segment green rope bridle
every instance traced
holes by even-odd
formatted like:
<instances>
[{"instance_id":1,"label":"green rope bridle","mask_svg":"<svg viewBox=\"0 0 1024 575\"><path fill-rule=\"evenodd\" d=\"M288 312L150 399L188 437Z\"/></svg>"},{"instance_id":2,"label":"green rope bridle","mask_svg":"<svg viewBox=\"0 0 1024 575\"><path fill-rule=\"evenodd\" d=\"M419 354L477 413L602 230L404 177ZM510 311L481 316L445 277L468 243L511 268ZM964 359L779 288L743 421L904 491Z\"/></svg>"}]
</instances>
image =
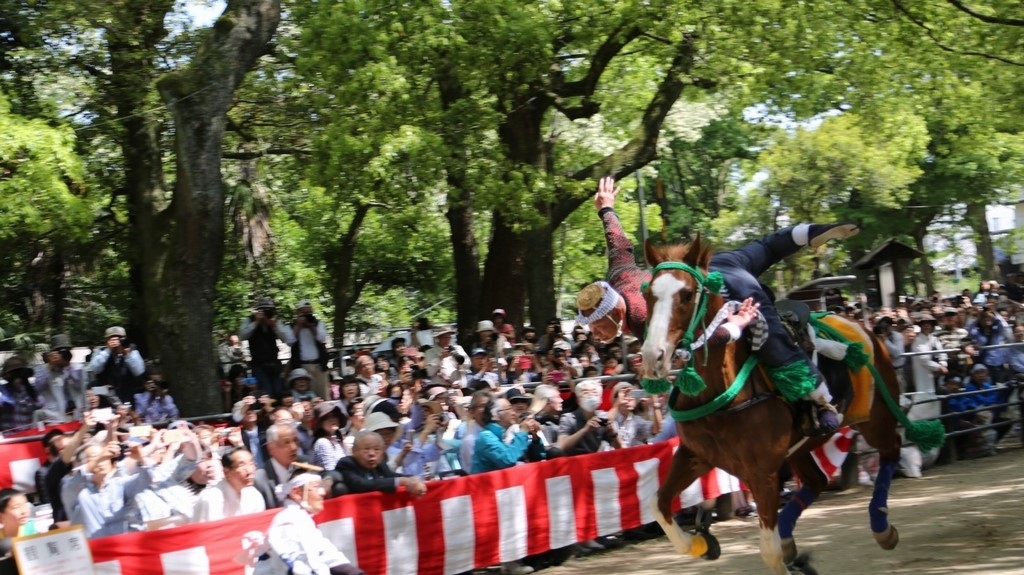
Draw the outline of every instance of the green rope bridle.
<instances>
[{"instance_id":1,"label":"green rope bridle","mask_svg":"<svg viewBox=\"0 0 1024 575\"><path fill-rule=\"evenodd\" d=\"M656 265L652 272L652 281L654 275L663 270L679 270L691 274L697 285L694 296L698 298L696 311L691 315L688 327L678 347L688 350L695 339L696 328L703 322L703 327L706 328L706 316L707 302L710 295L719 293L723 285L723 276L718 272L710 272L706 274L703 271L681 262L663 262ZM688 361L686 367L678 372L675 383L679 391L688 396L695 396L701 393L707 386L695 368L692 361ZM651 394L664 394L672 387L667 379L644 378L641 383L644 390ZM650 282L644 282L641 287L642 291L647 291ZM708 354L704 354L704 366L707 366Z\"/></svg>"}]
</instances>

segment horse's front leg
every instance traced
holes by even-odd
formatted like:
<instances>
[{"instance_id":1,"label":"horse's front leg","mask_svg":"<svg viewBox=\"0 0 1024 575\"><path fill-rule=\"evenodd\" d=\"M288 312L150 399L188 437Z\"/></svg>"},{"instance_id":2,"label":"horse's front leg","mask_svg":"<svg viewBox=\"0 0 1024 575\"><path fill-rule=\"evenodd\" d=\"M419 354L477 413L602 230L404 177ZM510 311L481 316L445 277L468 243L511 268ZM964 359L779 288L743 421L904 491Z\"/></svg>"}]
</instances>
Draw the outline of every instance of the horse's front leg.
<instances>
[{"instance_id":1,"label":"horse's front leg","mask_svg":"<svg viewBox=\"0 0 1024 575\"><path fill-rule=\"evenodd\" d=\"M778 487L778 471L766 475L749 478L743 478L747 484L757 504L758 515L760 523L760 548L762 559L774 575L790 575L790 571L786 565L778 525L779 494Z\"/></svg>"},{"instance_id":2,"label":"horse's front leg","mask_svg":"<svg viewBox=\"0 0 1024 575\"><path fill-rule=\"evenodd\" d=\"M692 534L684 531L674 522L672 510L673 502L683 490L695 480L711 470L710 465L698 459L692 451L681 443L673 457L668 475L658 492L656 503L655 518L677 550L680 554L700 557L709 551L707 541L702 534Z\"/></svg>"}]
</instances>

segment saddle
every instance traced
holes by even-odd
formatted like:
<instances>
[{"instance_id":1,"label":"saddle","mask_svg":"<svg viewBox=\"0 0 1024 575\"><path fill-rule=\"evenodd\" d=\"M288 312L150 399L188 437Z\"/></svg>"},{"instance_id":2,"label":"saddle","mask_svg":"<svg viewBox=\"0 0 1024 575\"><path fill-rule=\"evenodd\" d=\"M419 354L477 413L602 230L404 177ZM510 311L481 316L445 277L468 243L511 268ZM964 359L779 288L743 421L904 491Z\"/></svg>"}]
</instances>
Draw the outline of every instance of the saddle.
<instances>
[{"instance_id":1,"label":"saddle","mask_svg":"<svg viewBox=\"0 0 1024 575\"><path fill-rule=\"evenodd\" d=\"M775 305L785 330L795 343L811 357L814 357L815 346L808 330L811 311L807 304L794 300L778 300ZM824 378L838 410L842 412L849 406L853 398L853 381L849 370L843 362L818 354L815 364ZM798 410L801 426L805 433L812 435L819 426L817 419L817 406L809 401L801 401L799 406L795 406Z\"/></svg>"}]
</instances>

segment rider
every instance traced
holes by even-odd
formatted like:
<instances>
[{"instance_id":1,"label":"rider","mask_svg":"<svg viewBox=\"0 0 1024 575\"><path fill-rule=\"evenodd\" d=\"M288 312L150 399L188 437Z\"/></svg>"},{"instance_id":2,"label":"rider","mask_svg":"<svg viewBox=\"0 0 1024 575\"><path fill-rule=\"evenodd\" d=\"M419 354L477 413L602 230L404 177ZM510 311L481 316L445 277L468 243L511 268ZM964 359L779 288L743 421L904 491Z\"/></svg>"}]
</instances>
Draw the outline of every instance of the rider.
<instances>
[{"instance_id":1,"label":"rider","mask_svg":"<svg viewBox=\"0 0 1024 575\"><path fill-rule=\"evenodd\" d=\"M768 325L768 336L755 355L776 379L785 375L795 380L794 385L801 390L809 390L805 396L817 405L820 433L831 435L838 429L839 421L824 379L805 352L797 346L786 332L772 302L756 278L773 265L807 245L816 248L833 239L845 239L859 232L859 227L851 223L833 224L799 224L765 236L738 249L713 254L709 268L721 273L724 279L723 297L739 300L753 298ZM585 287L577 296L579 312L576 321L581 325L587 325L599 340L608 342L625 331L642 338L647 317L646 303L642 295L641 284L651 279L651 272L635 263L633 244L626 236L614 210L615 199L620 190L614 186L614 178L606 177L601 180L595 198L595 206L604 226L609 262L608 281L596 282ZM728 321L716 330L708 343L719 344L737 340L746 323L731 315Z\"/></svg>"}]
</instances>

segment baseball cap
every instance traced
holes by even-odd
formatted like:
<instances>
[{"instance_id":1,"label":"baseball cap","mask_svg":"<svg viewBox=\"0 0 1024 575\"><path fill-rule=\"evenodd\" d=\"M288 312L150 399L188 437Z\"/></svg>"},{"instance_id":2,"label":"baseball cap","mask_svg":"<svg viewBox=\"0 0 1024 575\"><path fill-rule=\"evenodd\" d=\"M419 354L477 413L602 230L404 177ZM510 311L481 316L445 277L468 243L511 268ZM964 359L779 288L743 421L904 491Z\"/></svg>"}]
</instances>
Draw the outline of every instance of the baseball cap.
<instances>
[{"instance_id":1,"label":"baseball cap","mask_svg":"<svg viewBox=\"0 0 1024 575\"><path fill-rule=\"evenodd\" d=\"M471 352L471 356L481 355L485 355L488 353L482 348L474 348Z\"/></svg>"}]
</instances>

